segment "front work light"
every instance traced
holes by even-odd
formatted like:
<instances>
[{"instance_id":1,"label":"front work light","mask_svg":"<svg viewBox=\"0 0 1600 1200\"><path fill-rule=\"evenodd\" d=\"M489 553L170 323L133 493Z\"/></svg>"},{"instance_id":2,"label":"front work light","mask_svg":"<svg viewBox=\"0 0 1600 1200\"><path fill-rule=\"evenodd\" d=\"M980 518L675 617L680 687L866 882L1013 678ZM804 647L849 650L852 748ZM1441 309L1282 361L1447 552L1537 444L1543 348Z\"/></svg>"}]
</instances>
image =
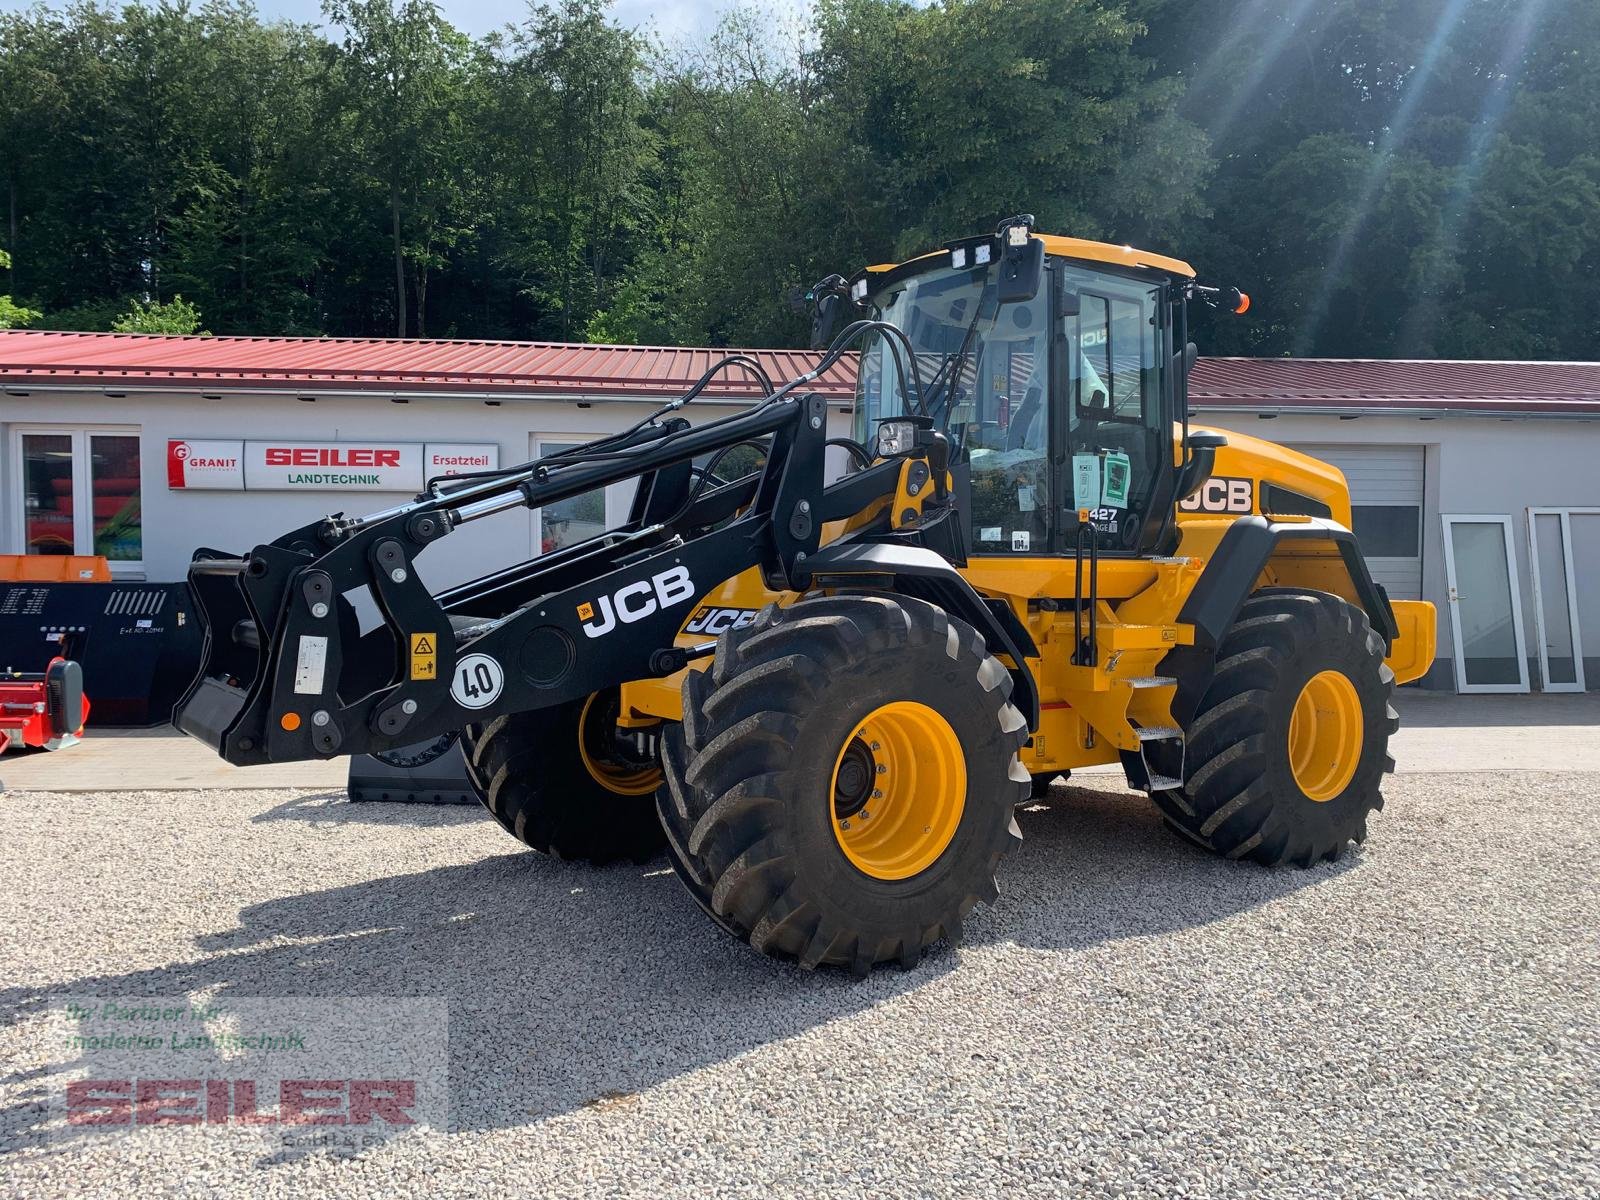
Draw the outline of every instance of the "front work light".
<instances>
[{"instance_id":1,"label":"front work light","mask_svg":"<svg viewBox=\"0 0 1600 1200\"><path fill-rule=\"evenodd\" d=\"M880 422L878 430L878 457L890 457L908 453L914 448L917 428L916 422L908 419L895 419Z\"/></svg>"}]
</instances>

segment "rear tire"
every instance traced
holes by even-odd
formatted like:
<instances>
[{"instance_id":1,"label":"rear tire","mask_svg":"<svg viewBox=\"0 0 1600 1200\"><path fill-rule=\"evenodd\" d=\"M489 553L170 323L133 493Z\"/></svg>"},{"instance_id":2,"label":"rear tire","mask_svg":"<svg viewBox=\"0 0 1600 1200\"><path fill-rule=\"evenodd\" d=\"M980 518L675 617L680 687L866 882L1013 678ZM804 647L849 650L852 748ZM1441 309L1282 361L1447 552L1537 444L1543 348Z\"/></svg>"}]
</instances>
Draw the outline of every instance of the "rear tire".
<instances>
[{"instance_id":1,"label":"rear tire","mask_svg":"<svg viewBox=\"0 0 1600 1200\"><path fill-rule=\"evenodd\" d=\"M683 724L662 736L663 785L657 802L674 866L697 900L721 927L765 953L795 960L803 967L845 966L862 976L884 960L911 967L937 938L959 941L966 912L999 893L994 875L1001 856L1020 839L1012 809L1028 795L1028 777L1016 759L1027 733L1025 719L1008 700L1013 680L976 631L928 602L888 595L847 595L804 600L784 610L770 605L748 628L722 633L712 667L685 676Z\"/></svg>"},{"instance_id":2,"label":"rear tire","mask_svg":"<svg viewBox=\"0 0 1600 1200\"><path fill-rule=\"evenodd\" d=\"M1384 806L1380 786L1384 773L1394 768L1386 746L1399 721L1391 702L1395 677L1384 661L1384 644L1361 609L1332 594L1292 589L1262 589L1248 598L1218 651L1215 675L1187 732L1185 789L1154 794L1169 823L1186 839L1231 858L1248 858L1267 865L1290 863L1305 866L1342 855L1349 843L1365 841L1368 815Z\"/></svg>"},{"instance_id":3,"label":"rear tire","mask_svg":"<svg viewBox=\"0 0 1600 1200\"><path fill-rule=\"evenodd\" d=\"M534 849L558 858L602 865L619 861L647 863L659 855L665 842L651 798L660 780L660 769L608 759L604 740L614 727L615 688L585 699L546 709L505 715L463 731L463 749L473 790L503 828Z\"/></svg>"}]
</instances>

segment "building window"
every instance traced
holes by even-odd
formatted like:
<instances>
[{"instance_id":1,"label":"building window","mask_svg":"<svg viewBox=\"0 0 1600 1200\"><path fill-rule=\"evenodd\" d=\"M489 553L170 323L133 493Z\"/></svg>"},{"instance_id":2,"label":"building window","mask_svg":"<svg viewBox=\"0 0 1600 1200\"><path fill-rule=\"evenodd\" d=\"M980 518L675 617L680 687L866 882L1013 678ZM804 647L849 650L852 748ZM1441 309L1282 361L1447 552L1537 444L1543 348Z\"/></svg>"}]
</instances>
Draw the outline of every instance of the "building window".
<instances>
[{"instance_id":1,"label":"building window","mask_svg":"<svg viewBox=\"0 0 1600 1200\"><path fill-rule=\"evenodd\" d=\"M1415 558L1421 555L1421 510L1419 506L1407 504L1355 504L1352 510L1353 528L1364 556L1370 558Z\"/></svg>"},{"instance_id":2,"label":"building window","mask_svg":"<svg viewBox=\"0 0 1600 1200\"><path fill-rule=\"evenodd\" d=\"M606 488L595 488L542 507L534 521L536 536L533 554L550 554L550 550L561 550L604 532L614 524L606 502ZM534 445L533 451L539 458L565 450L575 450L585 442L547 442L541 438Z\"/></svg>"},{"instance_id":3,"label":"building window","mask_svg":"<svg viewBox=\"0 0 1600 1200\"><path fill-rule=\"evenodd\" d=\"M22 428L14 433L14 458L20 495L14 497L20 526L13 540L20 552L29 555L100 555L127 571L142 567L142 507L139 433L132 430Z\"/></svg>"}]
</instances>

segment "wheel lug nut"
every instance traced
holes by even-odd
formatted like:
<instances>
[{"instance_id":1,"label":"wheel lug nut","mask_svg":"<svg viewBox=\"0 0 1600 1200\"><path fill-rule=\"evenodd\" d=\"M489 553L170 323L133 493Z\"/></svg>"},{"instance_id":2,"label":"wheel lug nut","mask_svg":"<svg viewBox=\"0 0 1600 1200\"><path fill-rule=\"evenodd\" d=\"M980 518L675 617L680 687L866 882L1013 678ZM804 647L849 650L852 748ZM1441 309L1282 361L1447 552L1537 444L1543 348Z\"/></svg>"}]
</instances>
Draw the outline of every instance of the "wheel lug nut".
<instances>
[{"instance_id":1,"label":"wheel lug nut","mask_svg":"<svg viewBox=\"0 0 1600 1200\"><path fill-rule=\"evenodd\" d=\"M875 771L879 774L886 774L888 769L886 765L882 764L878 764Z\"/></svg>"},{"instance_id":2,"label":"wheel lug nut","mask_svg":"<svg viewBox=\"0 0 1600 1200\"><path fill-rule=\"evenodd\" d=\"M840 825L841 829L846 830L850 829L850 823L848 819L844 819L846 820L841 820Z\"/></svg>"},{"instance_id":3,"label":"wheel lug nut","mask_svg":"<svg viewBox=\"0 0 1600 1200\"><path fill-rule=\"evenodd\" d=\"M883 792L879 789L873 789L872 794L872 798L877 799L882 798Z\"/></svg>"}]
</instances>

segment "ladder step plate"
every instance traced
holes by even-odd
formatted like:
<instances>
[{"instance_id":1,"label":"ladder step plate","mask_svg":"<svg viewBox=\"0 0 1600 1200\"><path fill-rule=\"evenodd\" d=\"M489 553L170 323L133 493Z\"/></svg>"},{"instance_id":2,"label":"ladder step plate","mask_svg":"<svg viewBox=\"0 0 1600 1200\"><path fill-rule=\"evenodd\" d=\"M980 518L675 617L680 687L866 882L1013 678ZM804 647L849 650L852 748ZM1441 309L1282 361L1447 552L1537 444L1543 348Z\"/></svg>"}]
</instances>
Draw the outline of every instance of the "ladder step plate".
<instances>
[{"instance_id":1,"label":"ladder step plate","mask_svg":"<svg viewBox=\"0 0 1600 1200\"><path fill-rule=\"evenodd\" d=\"M1183 785L1182 780L1165 776L1155 775L1150 777L1149 788L1150 792L1180 789Z\"/></svg>"},{"instance_id":2,"label":"ladder step plate","mask_svg":"<svg viewBox=\"0 0 1600 1200\"><path fill-rule=\"evenodd\" d=\"M1136 729L1136 733L1141 742L1173 740L1182 740L1183 734L1181 728L1169 726L1150 726Z\"/></svg>"},{"instance_id":3,"label":"ladder step plate","mask_svg":"<svg viewBox=\"0 0 1600 1200\"><path fill-rule=\"evenodd\" d=\"M1131 688L1138 689L1156 688L1176 685L1177 679L1173 677L1154 675L1152 676L1127 677L1117 680Z\"/></svg>"}]
</instances>

